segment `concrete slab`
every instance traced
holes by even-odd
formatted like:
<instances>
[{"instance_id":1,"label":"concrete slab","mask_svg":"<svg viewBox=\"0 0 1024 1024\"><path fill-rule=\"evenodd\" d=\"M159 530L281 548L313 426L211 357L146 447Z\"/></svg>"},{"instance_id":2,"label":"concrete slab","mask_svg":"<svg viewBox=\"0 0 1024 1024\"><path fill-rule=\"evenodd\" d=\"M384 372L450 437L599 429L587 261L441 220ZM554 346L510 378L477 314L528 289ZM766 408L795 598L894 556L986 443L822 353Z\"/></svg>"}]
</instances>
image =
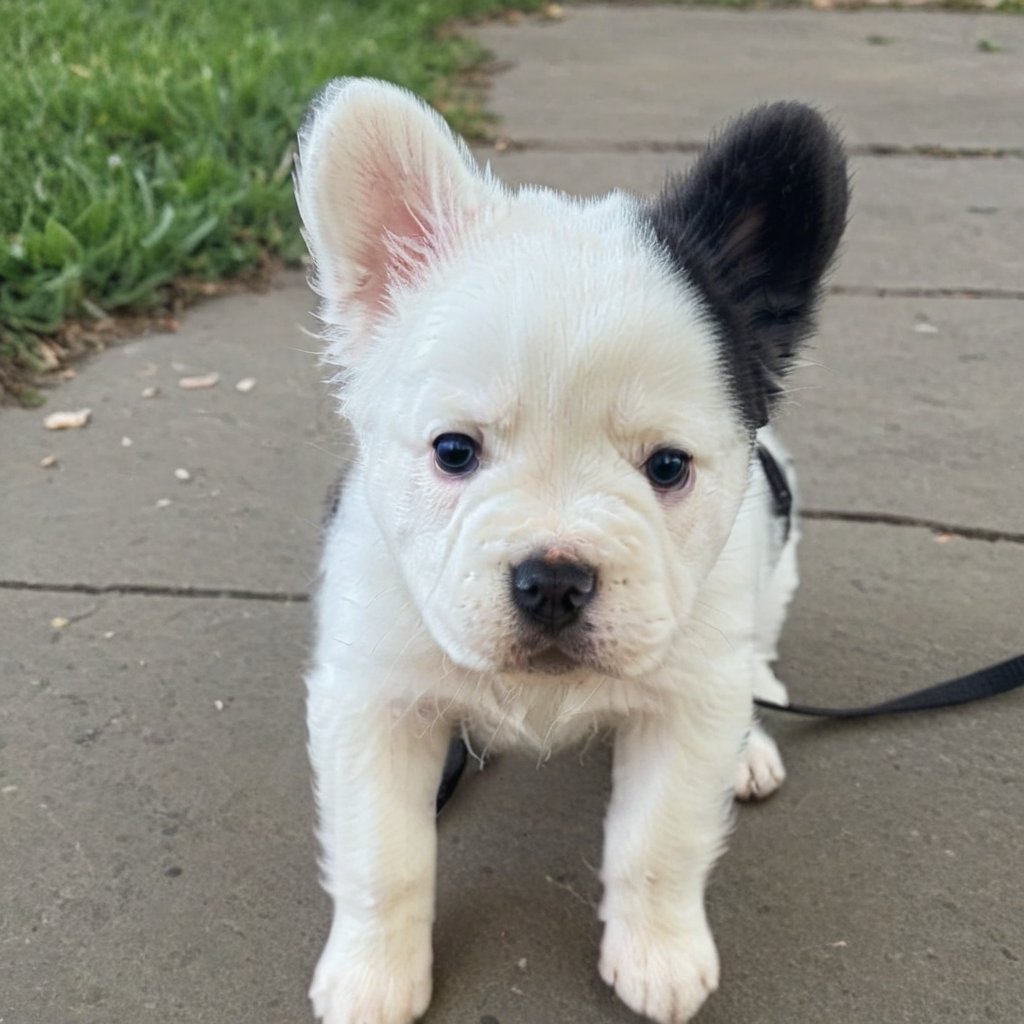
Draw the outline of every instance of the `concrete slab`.
<instances>
[{"instance_id":1,"label":"concrete slab","mask_svg":"<svg viewBox=\"0 0 1024 1024\"><path fill-rule=\"evenodd\" d=\"M173 1018L198 1022L307 1021L304 990L327 925L328 907L316 886L299 679L309 625L308 606L246 601L36 594L0 593L0 615L14 644L5 644L0 675L0 863L0 951L4 964L0 1018L19 1024L129 1024ZM1024 995L1024 897L1014 869L1024 838L1024 754L1018 741L1017 697L932 716L848 726L785 725L781 730L792 778L773 802L742 812L732 848L715 876L710 906L725 964L723 989L699 1019L708 1023L790 1024L959 1021L1016 1024ZM595 974L600 821L607 794L607 751L599 744L583 760L571 753L541 768L517 757L495 760L482 775L470 775L441 821L441 878L436 941L436 998L426 1021L587 1024L636 1020L612 999ZM782 668L795 693L807 699L842 702L877 698L1005 656L1017 648L1024 547L967 541L937 544L927 531L809 522L804 550L804 582L784 644ZM48 624L55 614L75 620L57 633Z\"/></svg>"},{"instance_id":2,"label":"concrete slab","mask_svg":"<svg viewBox=\"0 0 1024 1024\"><path fill-rule=\"evenodd\" d=\"M122 1024L304 1020L306 976L319 943L322 912L313 861L312 812L303 736L301 672L308 633L308 607L264 602L105 597L0 592L5 641L0 657L0 957L0 1019L11 1024ZM48 625L55 614L76 620L59 632Z\"/></svg>"},{"instance_id":3,"label":"concrete slab","mask_svg":"<svg viewBox=\"0 0 1024 1024\"><path fill-rule=\"evenodd\" d=\"M870 299L832 295L825 301L820 332L808 352L810 363L792 376L790 400L778 419L783 433L796 455L805 505L850 511L882 511L1022 534L1024 528L1024 424L1018 382L1024 378L1024 351L1020 343L1022 304L1018 301Z\"/></svg>"},{"instance_id":4,"label":"concrete slab","mask_svg":"<svg viewBox=\"0 0 1024 1024\"><path fill-rule=\"evenodd\" d=\"M853 156L850 163L853 180L852 215L833 282L846 287L877 288L1024 289L1024 161L1015 159L957 160ZM600 151L512 151L501 153L481 148L477 158L490 162L496 174L513 184L535 183L582 195L597 195L617 187L643 194L656 194L669 174L684 171L694 161L691 155L669 153Z\"/></svg>"},{"instance_id":5,"label":"concrete slab","mask_svg":"<svg viewBox=\"0 0 1024 1024\"><path fill-rule=\"evenodd\" d=\"M116 348L80 366L78 378L60 387L41 410L1 409L0 517L6 536L22 538L20 543L0 545L0 579L34 581L304 590L316 574L320 511L327 482L333 478L346 446L331 429L332 410L313 354L318 345L302 331L315 325L307 313L314 303L300 274L283 275L266 295L243 294L208 303L190 311L179 334L150 336ZM42 420L52 410L92 408L92 423L82 430L59 432L45 431ZM209 390L185 391L176 386L180 377L218 371L221 383ZM248 395L235 391L235 382L254 376L256 386ZM56 469L40 469L40 459L51 453L59 458ZM175 479L178 467L192 474L187 484ZM143 389L159 387L156 398L142 398Z\"/></svg>"},{"instance_id":6,"label":"concrete slab","mask_svg":"<svg viewBox=\"0 0 1024 1024\"><path fill-rule=\"evenodd\" d=\"M1024 92L1024 22L999 15L893 11L739 11L654 5L588 6L570 9L564 21L553 23L530 18L515 26L497 23L482 27L475 35L502 61L512 65L493 82L492 107L503 117L503 131L513 138L570 141L674 141L703 139L716 125L745 107L778 98L803 99L835 112L853 144L966 147L1024 147L1020 100ZM1000 48L996 53L978 49L982 39Z\"/></svg>"}]
</instances>

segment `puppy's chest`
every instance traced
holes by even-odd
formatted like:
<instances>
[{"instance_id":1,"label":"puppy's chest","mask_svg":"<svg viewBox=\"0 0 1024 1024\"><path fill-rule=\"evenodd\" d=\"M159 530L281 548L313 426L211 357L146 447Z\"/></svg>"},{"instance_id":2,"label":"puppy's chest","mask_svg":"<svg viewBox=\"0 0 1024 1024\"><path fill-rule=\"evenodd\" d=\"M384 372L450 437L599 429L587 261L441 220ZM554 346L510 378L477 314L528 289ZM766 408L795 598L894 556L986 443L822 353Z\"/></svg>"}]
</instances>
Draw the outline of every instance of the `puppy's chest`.
<instances>
[{"instance_id":1,"label":"puppy's chest","mask_svg":"<svg viewBox=\"0 0 1024 1024\"><path fill-rule=\"evenodd\" d=\"M655 696L641 682L617 680L588 673L575 673L565 677L517 676L482 677L459 693L444 695L447 706L445 717L459 719L468 729L472 738L485 750L524 748L544 753L576 743L601 729L614 726L628 715L655 706ZM436 714L436 701L430 698L421 709L427 717Z\"/></svg>"}]
</instances>

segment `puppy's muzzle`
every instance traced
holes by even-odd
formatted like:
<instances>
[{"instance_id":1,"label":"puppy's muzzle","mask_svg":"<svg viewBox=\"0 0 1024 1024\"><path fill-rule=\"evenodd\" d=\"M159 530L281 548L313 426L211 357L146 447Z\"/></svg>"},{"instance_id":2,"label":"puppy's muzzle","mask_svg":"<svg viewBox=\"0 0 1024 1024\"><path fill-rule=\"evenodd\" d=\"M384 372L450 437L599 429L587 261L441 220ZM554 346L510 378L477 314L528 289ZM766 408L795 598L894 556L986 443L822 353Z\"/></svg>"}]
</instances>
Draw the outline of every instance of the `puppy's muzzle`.
<instances>
[{"instance_id":1,"label":"puppy's muzzle","mask_svg":"<svg viewBox=\"0 0 1024 1024\"><path fill-rule=\"evenodd\" d=\"M597 589L596 570L586 565L565 560L546 560L542 558L531 558L512 568L512 590L516 606L530 621L541 625L551 632L557 632L577 621L583 608L594 599Z\"/></svg>"}]
</instances>

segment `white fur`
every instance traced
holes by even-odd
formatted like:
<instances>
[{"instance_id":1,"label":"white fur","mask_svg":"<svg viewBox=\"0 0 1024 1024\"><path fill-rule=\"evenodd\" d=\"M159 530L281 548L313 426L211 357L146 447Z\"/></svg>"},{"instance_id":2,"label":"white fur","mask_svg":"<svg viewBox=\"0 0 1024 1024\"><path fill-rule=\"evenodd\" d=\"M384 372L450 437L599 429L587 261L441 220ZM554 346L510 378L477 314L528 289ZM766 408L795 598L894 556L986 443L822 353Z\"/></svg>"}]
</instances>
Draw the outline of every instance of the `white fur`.
<instances>
[{"instance_id":1,"label":"white fur","mask_svg":"<svg viewBox=\"0 0 1024 1024\"><path fill-rule=\"evenodd\" d=\"M703 885L728 832L731 793L765 796L784 776L777 749L752 722L752 694L780 692L769 664L795 577L794 535L773 571L770 501L721 373L714 339L698 304L640 229L635 200L620 193L586 203L536 188L512 194L474 164L436 115L403 91L376 82L348 81L328 89L301 140L300 204L323 302L329 360L339 368L339 395L358 453L326 542L314 664L308 675L310 754L316 783L324 884L334 901L334 921L310 991L315 1013L327 1024L409 1024L429 1003L435 859L434 795L451 730L464 725L484 747L526 746L544 753L606 726L616 727L614 789L606 826L601 974L631 1008L664 1024L687 1021L718 983L718 960L704 912ZM555 549L597 567L601 590L586 615L591 628L574 652L580 666L557 676L531 671L510 597L509 568L535 552ZM648 455L664 444L693 453L694 482L685 493L658 495L640 470ZM434 466L432 440L453 430L481 441L481 468L466 478L447 477Z\"/></svg>"}]
</instances>

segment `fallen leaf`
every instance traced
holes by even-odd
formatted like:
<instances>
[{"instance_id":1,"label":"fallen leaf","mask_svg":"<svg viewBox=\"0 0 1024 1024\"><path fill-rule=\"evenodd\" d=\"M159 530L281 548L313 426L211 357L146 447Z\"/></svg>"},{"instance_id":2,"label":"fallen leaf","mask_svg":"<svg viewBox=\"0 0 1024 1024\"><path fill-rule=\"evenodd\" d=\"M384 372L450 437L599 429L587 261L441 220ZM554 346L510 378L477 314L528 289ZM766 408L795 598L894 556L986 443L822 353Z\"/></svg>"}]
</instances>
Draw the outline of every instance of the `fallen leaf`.
<instances>
[{"instance_id":1,"label":"fallen leaf","mask_svg":"<svg viewBox=\"0 0 1024 1024\"><path fill-rule=\"evenodd\" d=\"M78 375L76 370L72 368L65 368L60 375L63 380L68 381L75 379Z\"/></svg>"},{"instance_id":2,"label":"fallen leaf","mask_svg":"<svg viewBox=\"0 0 1024 1024\"><path fill-rule=\"evenodd\" d=\"M543 18L554 21L562 21L565 17L565 10L560 3L547 3L542 10Z\"/></svg>"},{"instance_id":3,"label":"fallen leaf","mask_svg":"<svg viewBox=\"0 0 1024 1024\"><path fill-rule=\"evenodd\" d=\"M86 409L75 411L64 411L52 413L45 418L44 425L49 430L77 429L87 425L91 417L91 410Z\"/></svg>"},{"instance_id":4,"label":"fallen leaf","mask_svg":"<svg viewBox=\"0 0 1024 1024\"><path fill-rule=\"evenodd\" d=\"M235 390L241 393L248 393L252 391L256 384L255 378L249 377L239 380L235 385Z\"/></svg>"},{"instance_id":5,"label":"fallen leaf","mask_svg":"<svg viewBox=\"0 0 1024 1024\"><path fill-rule=\"evenodd\" d=\"M191 376L179 378L178 387L187 390L207 389L216 386L220 378L217 372L212 372L204 375Z\"/></svg>"},{"instance_id":6,"label":"fallen leaf","mask_svg":"<svg viewBox=\"0 0 1024 1024\"><path fill-rule=\"evenodd\" d=\"M50 454L41 459L39 464L43 468L54 468L58 462L56 455Z\"/></svg>"}]
</instances>

